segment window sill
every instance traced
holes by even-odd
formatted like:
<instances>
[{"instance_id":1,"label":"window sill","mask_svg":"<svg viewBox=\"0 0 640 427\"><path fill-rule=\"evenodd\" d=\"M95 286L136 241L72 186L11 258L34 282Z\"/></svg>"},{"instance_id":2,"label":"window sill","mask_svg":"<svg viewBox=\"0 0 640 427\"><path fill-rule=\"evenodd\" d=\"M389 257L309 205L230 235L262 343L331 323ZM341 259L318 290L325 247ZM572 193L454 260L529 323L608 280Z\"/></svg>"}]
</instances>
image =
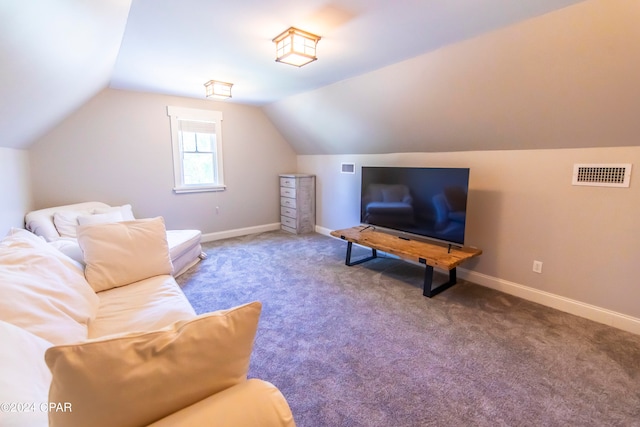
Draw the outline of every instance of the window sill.
<instances>
[{"instance_id":1,"label":"window sill","mask_svg":"<svg viewBox=\"0 0 640 427\"><path fill-rule=\"evenodd\" d=\"M213 186L191 187L177 187L173 189L174 193L179 194L187 193L210 192L218 192L226 190L226 186L222 185L217 186Z\"/></svg>"}]
</instances>

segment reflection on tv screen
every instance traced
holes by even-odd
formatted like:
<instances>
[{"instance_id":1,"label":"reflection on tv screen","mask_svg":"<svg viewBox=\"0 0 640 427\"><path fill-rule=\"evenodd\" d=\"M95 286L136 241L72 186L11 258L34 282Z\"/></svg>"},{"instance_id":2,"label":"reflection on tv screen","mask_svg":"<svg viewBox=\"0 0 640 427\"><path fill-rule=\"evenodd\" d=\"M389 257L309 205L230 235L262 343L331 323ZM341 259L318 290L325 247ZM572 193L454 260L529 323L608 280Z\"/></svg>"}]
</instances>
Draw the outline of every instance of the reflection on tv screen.
<instances>
[{"instance_id":1,"label":"reflection on tv screen","mask_svg":"<svg viewBox=\"0 0 640 427\"><path fill-rule=\"evenodd\" d=\"M469 168L421 168L399 167L362 167L361 204L361 223L463 245L465 232L469 172Z\"/></svg>"}]
</instances>

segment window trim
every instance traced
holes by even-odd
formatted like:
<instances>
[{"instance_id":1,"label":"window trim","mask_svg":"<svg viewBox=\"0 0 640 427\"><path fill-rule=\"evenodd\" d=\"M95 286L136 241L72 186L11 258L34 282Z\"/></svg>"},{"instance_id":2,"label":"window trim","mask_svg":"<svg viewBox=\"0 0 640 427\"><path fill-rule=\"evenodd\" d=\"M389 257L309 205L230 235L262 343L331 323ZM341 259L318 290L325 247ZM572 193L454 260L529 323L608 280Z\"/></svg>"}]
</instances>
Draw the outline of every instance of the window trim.
<instances>
[{"instance_id":1,"label":"window trim","mask_svg":"<svg viewBox=\"0 0 640 427\"><path fill-rule=\"evenodd\" d=\"M226 190L226 186L224 183L224 177L222 147L222 126L223 116L221 111L197 109L181 107L167 106L167 113L170 118L172 148L174 176L174 186L173 191L178 194L185 193L220 191ZM180 127L178 121L180 120L203 121L215 123L216 147L216 153L215 160L217 168L217 180L216 184L184 184L183 179L183 172L182 151L179 131Z\"/></svg>"}]
</instances>

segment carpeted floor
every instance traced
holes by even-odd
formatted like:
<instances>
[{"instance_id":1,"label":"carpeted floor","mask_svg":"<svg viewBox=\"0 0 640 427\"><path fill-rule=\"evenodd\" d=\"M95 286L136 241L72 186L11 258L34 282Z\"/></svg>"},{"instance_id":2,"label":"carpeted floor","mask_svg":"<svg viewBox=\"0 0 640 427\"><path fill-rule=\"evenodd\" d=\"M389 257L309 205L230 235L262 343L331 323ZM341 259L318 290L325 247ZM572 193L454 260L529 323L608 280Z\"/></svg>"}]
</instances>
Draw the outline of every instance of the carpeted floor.
<instances>
[{"instance_id":1,"label":"carpeted floor","mask_svg":"<svg viewBox=\"0 0 640 427\"><path fill-rule=\"evenodd\" d=\"M344 266L345 242L318 234L298 236L278 231L203 244L210 257L177 279L198 314L258 300L264 303L249 374L276 384L288 400L299 427L340 426L640 426L640 336L631 334L463 281L432 299L422 297L423 267L392 259L379 259L352 267ZM354 257L368 253L363 249L354 247Z\"/></svg>"}]
</instances>

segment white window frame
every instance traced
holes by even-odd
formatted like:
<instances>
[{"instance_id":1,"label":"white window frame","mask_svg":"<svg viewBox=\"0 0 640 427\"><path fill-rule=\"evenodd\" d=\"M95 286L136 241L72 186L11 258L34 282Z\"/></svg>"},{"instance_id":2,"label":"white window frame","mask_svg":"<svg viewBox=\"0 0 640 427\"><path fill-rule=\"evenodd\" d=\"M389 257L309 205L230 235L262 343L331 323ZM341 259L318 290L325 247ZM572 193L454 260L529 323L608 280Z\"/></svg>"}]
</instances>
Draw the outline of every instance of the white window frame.
<instances>
[{"instance_id":1,"label":"white window frame","mask_svg":"<svg viewBox=\"0 0 640 427\"><path fill-rule=\"evenodd\" d=\"M181 107L167 106L167 112L170 118L172 146L173 150L174 184L173 192L178 193L185 193L215 191L223 191L227 188L224 183L222 140L222 112L218 111L187 108ZM183 153L179 122L181 120L207 122L215 123L216 147L216 153L214 161L216 164L217 175L213 184L185 184L184 180L182 155Z\"/></svg>"}]
</instances>

